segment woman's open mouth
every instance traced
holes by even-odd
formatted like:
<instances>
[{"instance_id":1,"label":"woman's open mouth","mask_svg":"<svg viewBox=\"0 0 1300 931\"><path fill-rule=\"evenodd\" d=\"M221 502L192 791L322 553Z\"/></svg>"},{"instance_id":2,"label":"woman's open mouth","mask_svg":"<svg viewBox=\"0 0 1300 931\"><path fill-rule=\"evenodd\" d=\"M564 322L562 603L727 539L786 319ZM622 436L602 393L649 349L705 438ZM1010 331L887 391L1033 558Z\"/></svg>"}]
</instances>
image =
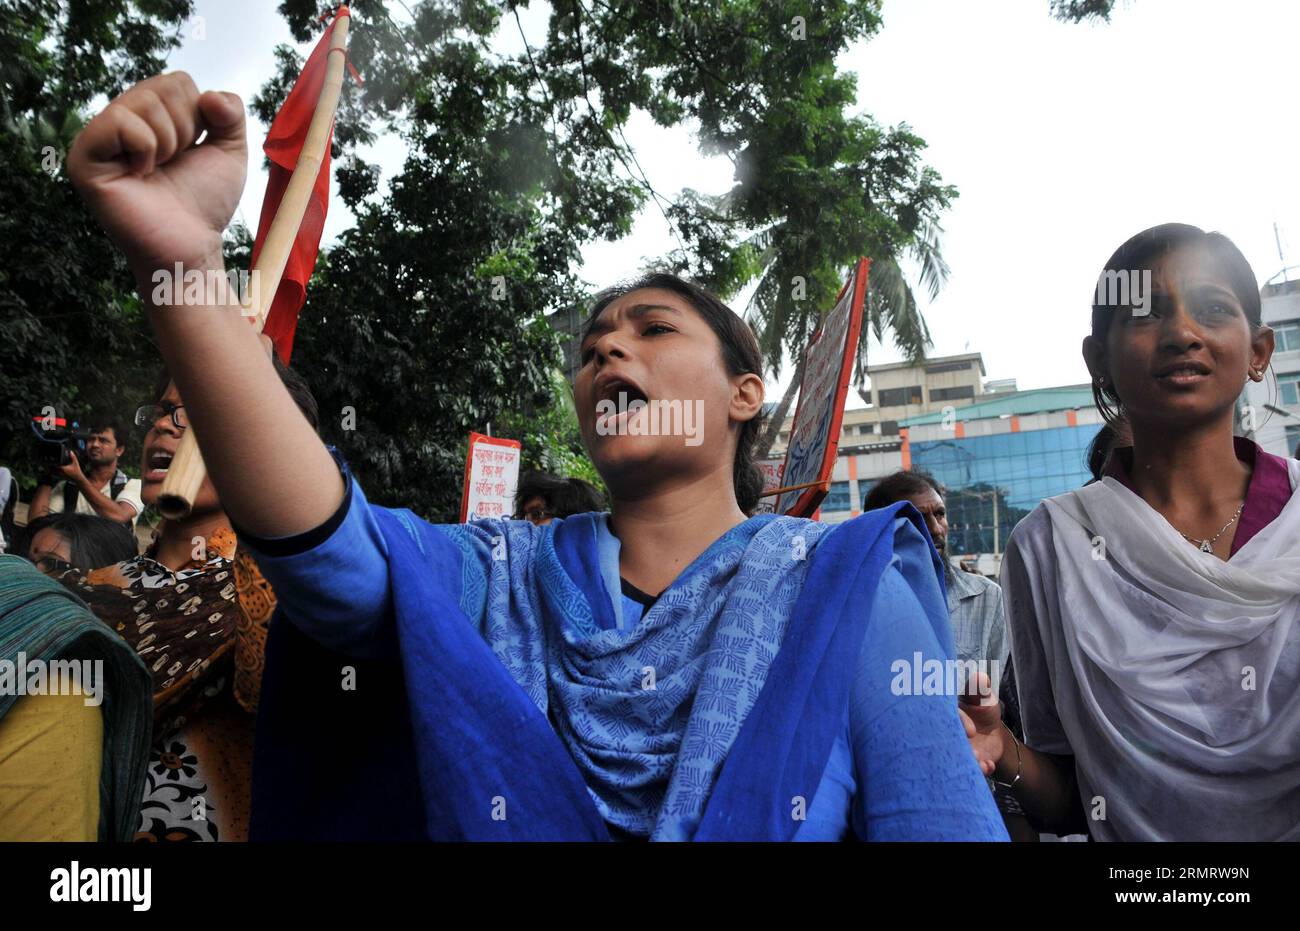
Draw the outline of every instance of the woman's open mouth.
<instances>
[{"instance_id":1,"label":"woman's open mouth","mask_svg":"<svg viewBox=\"0 0 1300 931\"><path fill-rule=\"evenodd\" d=\"M166 476L174 454L167 451L158 450L150 453L147 462L148 468L143 477L144 481L162 481Z\"/></svg>"},{"instance_id":2,"label":"woman's open mouth","mask_svg":"<svg viewBox=\"0 0 1300 931\"><path fill-rule=\"evenodd\" d=\"M649 402L649 398L645 391L632 381L616 376L602 376L597 379L594 393L597 435L621 435L629 432L627 426L629 420L644 411Z\"/></svg>"},{"instance_id":3,"label":"woman's open mouth","mask_svg":"<svg viewBox=\"0 0 1300 931\"><path fill-rule=\"evenodd\" d=\"M598 410L603 409L607 410L610 403L614 404L616 409L621 412L625 409L634 401L648 402L648 397L644 391L634 383L620 378L609 378L598 385L595 395Z\"/></svg>"}]
</instances>

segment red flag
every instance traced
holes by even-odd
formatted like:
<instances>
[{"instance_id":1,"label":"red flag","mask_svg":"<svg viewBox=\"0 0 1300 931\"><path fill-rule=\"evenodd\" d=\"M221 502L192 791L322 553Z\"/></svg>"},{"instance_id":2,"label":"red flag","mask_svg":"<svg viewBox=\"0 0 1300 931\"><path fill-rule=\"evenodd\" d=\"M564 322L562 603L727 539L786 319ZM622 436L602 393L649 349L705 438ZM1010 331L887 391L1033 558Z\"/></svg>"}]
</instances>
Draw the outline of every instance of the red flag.
<instances>
[{"instance_id":1,"label":"red flag","mask_svg":"<svg viewBox=\"0 0 1300 931\"><path fill-rule=\"evenodd\" d=\"M309 57L298 79L273 121L264 144L264 151L270 162L269 177L252 254L254 266L296 165L324 83L332 32L340 17L349 15L348 7L341 6ZM298 315L305 300L306 288L316 262L327 211L330 174L330 147L333 129L332 125L311 196L262 331L271 339L280 358L287 364L291 354Z\"/></svg>"}]
</instances>

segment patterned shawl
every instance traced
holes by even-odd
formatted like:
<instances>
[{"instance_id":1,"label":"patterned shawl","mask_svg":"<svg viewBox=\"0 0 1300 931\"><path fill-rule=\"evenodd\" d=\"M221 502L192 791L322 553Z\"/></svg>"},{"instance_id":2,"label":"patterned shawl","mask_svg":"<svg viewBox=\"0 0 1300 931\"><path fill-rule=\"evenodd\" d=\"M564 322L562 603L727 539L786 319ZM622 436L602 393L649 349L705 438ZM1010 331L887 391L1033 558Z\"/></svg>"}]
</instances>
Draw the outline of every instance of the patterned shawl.
<instances>
[{"instance_id":1,"label":"patterned shawl","mask_svg":"<svg viewBox=\"0 0 1300 931\"><path fill-rule=\"evenodd\" d=\"M274 600L252 561L237 554L235 534L225 527L207 537L203 561L192 560L174 572L148 555L87 573L83 578L67 573L61 580L90 606L92 611L137 651L152 675L157 737L162 738L178 729L234 677L237 685L236 696L248 711L255 711L266 623ZM249 603L264 623L260 628L245 610L243 604Z\"/></svg>"}]
</instances>

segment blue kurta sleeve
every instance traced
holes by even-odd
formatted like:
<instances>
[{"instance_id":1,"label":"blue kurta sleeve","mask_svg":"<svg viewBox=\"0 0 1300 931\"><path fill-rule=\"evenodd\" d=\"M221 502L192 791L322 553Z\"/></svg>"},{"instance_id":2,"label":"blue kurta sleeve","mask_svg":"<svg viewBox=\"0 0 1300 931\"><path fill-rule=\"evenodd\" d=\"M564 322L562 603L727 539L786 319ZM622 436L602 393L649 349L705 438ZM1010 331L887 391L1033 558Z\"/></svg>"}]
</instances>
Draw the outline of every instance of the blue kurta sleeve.
<instances>
[{"instance_id":1,"label":"blue kurta sleeve","mask_svg":"<svg viewBox=\"0 0 1300 931\"><path fill-rule=\"evenodd\" d=\"M391 649L383 634L384 623L392 611L386 545L360 484L345 474L348 489L337 513L323 526L294 538L264 539L239 531L239 540L252 554L262 574L271 585L283 614L314 641L341 653L374 659Z\"/></svg>"},{"instance_id":2,"label":"blue kurta sleeve","mask_svg":"<svg viewBox=\"0 0 1300 931\"><path fill-rule=\"evenodd\" d=\"M509 674L484 643L487 591L501 598L522 597L533 524L484 520L470 525L431 525L408 511L373 506L345 471L345 498L331 518L305 534L273 540L239 532L277 596L280 610L269 629L256 739L251 837L257 840L399 840L510 837L509 826L488 820L487 834L473 834L465 812L489 813L491 793L516 779L518 766L536 766L557 779L536 779L511 796L512 813L534 812L534 819L516 816L521 830L543 821L537 814L561 797L582 820L558 824L563 837L599 837L603 829L576 771L538 709L536 688L524 695L509 687ZM492 649L510 650L508 616ZM371 799L383 799L384 817L375 817ZM514 750L541 746L536 759ZM512 552L510 538L523 544Z\"/></svg>"},{"instance_id":3,"label":"blue kurta sleeve","mask_svg":"<svg viewBox=\"0 0 1300 931\"><path fill-rule=\"evenodd\" d=\"M270 585L286 618L317 643L342 654L372 659L391 655L395 647L392 628L393 601L389 547L380 528L377 512L388 511L414 540L433 529L449 537L460 557L443 562L432 552L424 554L433 562L411 563L400 570L427 573L454 594L471 620L483 631L490 592L517 594L523 580L535 528L525 521L477 520L468 524L430 525L408 511L391 511L369 503L359 483L344 469L345 497L335 514L321 526L292 538L261 539L237 528L241 545L247 547Z\"/></svg>"},{"instance_id":4,"label":"blue kurta sleeve","mask_svg":"<svg viewBox=\"0 0 1300 931\"><path fill-rule=\"evenodd\" d=\"M850 733L857 784L851 815L855 834L863 840L926 841L992 841L1009 839L988 787L977 765L958 716L956 696L944 686L937 694L912 694L917 677L911 671L918 661L949 659L935 632L936 620L948 621L943 596L936 580L928 545L915 528L900 520L893 560L884 572L877 591L850 700Z\"/></svg>"}]
</instances>

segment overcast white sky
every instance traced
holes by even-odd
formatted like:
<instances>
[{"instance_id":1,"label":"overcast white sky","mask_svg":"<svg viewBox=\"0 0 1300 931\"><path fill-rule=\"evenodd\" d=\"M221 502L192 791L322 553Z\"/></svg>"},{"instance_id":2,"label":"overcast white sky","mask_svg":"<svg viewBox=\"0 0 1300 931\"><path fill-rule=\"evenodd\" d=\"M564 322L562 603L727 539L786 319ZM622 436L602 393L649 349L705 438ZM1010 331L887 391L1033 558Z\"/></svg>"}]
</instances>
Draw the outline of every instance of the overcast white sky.
<instances>
[{"instance_id":1,"label":"overcast white sky","mask_svg":"<svg viewBox=\"0 0 1300 931\"><path fill-rule=\"evenodd\" d=\"M1078 346L1087 331L1089 299L1098 271L1115 247L1133 233L1161 222L1179 221L1225 232L1242 249L1262 283L1282 267L1273 233L1277 222L1288 264L1300 264L1300 124L1297 105L1300 5L1286 0L1121 0L1110 24L1066 25L1049 17L1047 0L885 0L882 32L843 55L841 67L858 75L858 106L885 125L906 122L929 143L928 160L961 195L944 218L944 253L953 271L948 285L933 304L916 288L935 341L931 355L982 351L989 378L1017 378L1021 389L1087 381ZM205 38L189 37L169 65L192 73L200 87L234 91L249 100L273 71L273 48L292 39L272 0L197 0ZM646 118L635 118L626 133L656 189L670 194L686 186L717 194L732 185L730 162L700 157L689 130L663 131ZM660 213L648 205L629 238L585 249L584 277L599 286L636 273L643 257L662 254L675 243ZM260 148L253 149L241 212L253 229L265 184ZM387 174L401 167L402 147L388 139L369 154ZM326 243L353 222L340 201L332 197ZM534 45L544 36L546 8L540 3L523 20ZM874 352L874 361L897 361L899 354L889 345Z\"/></svg>"}]
</instances>

